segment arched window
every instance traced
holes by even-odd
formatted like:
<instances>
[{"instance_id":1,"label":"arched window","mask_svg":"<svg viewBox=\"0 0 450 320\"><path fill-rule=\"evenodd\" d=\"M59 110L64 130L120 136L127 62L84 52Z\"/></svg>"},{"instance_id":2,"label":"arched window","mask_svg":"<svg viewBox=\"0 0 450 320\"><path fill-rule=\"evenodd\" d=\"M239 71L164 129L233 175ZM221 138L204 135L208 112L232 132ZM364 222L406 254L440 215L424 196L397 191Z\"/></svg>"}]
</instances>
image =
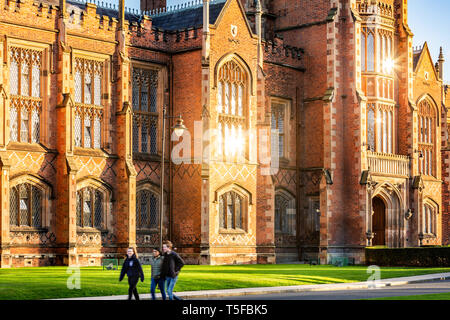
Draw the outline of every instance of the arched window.
<instances>
[{"instance_id":1,"label":"arched window","mask_svg":"<svg viewBox=\"0 0 450 320\"><path fill-rule=\"evenodd\" d=\"M159 196L153 192L149 190L141 190L137 192L136 205L136 229L157 229L159 224Z\"/></svg>"},{"instance_id":2,"label":"arched window","mask_svg":"<svg viewBox=\"0 0 450 320\"><path fill-rule=\"evenodd\" d=\"M75 137L75 146L87 148L101 148L101 132L103 115L102 98L102 88L104 63L100 61L86 59L77 57L75 60L75 72L74 76L75 88L75 105L76 103L74 127Z\"/></svg>"},{"instance_id":3,"label":"arched window","mask_svg":"<svg viewBox=\"0 0 450 320\"><path fill-rule=\"evenodd\" d=\"M76 207L77 219L77 225L78 227L103 229L104 225L103 223L104 221L103 217L104 215L104 195L101 191L96 188L92 187L86 187L77 191Z\"/></svg>"},{"instance_id":4,"label":"arched window","mask_svg":"<svg viewBox=\"0 0 450 320\"><path fill-rule=\"evenodd\" d=\"M40 117L42 109L41 81L43 65L43 52L41 51L16 47L10 47L9 51L10 59L10 95L11 99L10 106L10 137L11 141L27 143L40 143Z\"/></svg>"},{"instance_id":5,"label":"arched window","mask_svg":"<svg viewBox=\"0 0 450 320\"><path fill-rule=\"evenodd\" d=\"M246 201L245 197L238 193L234 191L230 191L223 194L219 197L219 209L220 229L244 229L244 217Z\"/></svg>"},{"instance_id":6,"label":"arched window","mask_svg":"<svg viewBox=\"0 0 450 320\"><path fill-rule=\"evenodd\" d=\"M418 108L419 136L419 149L421 156L419 164L419 169L421 174L431 176L435 176L435 170L436 154L435 150L436 138L436 128L437 124L436 113L435 109L428 99L424 99L419 103Z\"/></svg>"},{"instance_id":7,"label":"arched window","mask_svg":"<svg viewBox=\"0 0 450 320\"><path fill-rule=\"evenodd\" d=\"M12 187L10 191L10 225L19 227L21 226L25 226L38 228L42 226L43 197L43 193L41 189L28 183L24 183Z\"/></svg>"},{"instance_id":8,"label":"arched window","mask_svg":"<svg viewBox=\"0 0 450 320\"><path fill-rule=\"evenodd\" d=\"M362 28L361 39L361 71L374 72L375 70L375 51L374 30L367 28Z\"/></svg>"},{"instance_id":9,"label":"arched window","mask_svg":"<svg viewBox=\"0 0 450 320\"><path fill-rule=\"evenodd\" d=\"M431 235L435 236L437 233L437 219L438 209L436 205L432 203L425 203L423 207L422 224L422 233L426 235Z\"/></svg>"},{"instance_id":10,"label":"arched window","mask_svg":"<svg viewBox=\"0 0 450 320\"><path fill-rule=\"evenodd\" d=\"M241 160L246 157L247 144L243 134L247 128L247 120L246 122L248 76L242 67L236 62L232 60L222 65L218 72L217 97L217 110L218 116L217 143L221 143L216 149L219 156L231 161Z\"/></svg>"},{"instance_id":11,"label":"arched window","mask_svg":"<svg viewBox=\"0 0 450 320\"><path fill-rule=\"evenodd\" d=\"M296 217L295 198L294 198L286 192L278 191L275 196L275 232L295 236L296 234Z\"/></svg>"}]
</instances>

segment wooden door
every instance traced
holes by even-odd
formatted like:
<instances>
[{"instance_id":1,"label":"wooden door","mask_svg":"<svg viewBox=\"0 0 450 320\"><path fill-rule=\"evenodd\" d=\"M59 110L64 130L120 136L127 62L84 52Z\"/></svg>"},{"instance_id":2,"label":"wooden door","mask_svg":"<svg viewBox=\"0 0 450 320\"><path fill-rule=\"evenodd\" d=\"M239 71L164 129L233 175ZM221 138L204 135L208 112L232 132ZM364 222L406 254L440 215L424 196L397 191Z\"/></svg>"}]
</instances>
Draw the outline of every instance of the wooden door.
<instances>
[{"instance_id":1,"label":"wooden door","mask_svg":"<svg viewBox=\"0 0 450 320\"><path fill-rule=\"evenodd\" d=\"M384 246L386 243L385 237L386 233L386 208L384 202L378 198L374 198L373 201L373 211L374 213L372 219L373 232L375 235L373 239L373 246Z\"/></svg>"}]
</instances>

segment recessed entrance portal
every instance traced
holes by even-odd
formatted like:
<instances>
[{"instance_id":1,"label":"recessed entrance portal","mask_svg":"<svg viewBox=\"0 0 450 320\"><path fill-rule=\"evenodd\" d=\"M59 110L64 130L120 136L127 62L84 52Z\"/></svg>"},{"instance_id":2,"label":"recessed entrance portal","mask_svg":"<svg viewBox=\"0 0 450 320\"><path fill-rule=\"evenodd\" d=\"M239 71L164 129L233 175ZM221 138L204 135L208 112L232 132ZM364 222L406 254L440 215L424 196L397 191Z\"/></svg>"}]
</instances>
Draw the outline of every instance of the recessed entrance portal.
<instances>
[{"instance_id":1,"label":"recessed entrance portal","mask_svg":"<svg viewBox=\"0 0 450 320\"><path fill-rule=\"evenodd\" d=\"M373 210L373 216L372 218L374 238L373 239L373 246L382 246L386 245L386 207L384 201L379 198L374 198L372 206Z\"/></svg>"}]
</instances>

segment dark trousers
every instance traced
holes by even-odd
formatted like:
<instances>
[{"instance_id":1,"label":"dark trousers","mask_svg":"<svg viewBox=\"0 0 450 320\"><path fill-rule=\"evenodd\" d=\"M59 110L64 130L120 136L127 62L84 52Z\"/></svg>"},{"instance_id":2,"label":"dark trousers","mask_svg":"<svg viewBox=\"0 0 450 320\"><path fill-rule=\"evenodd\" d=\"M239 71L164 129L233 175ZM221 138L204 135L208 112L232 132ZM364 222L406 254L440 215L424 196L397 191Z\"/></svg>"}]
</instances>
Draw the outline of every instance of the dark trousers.
<instances>
[{"instance_id":1,"label":"dark trousers","mask_svg":"<svg viewBox=\"0 0 450 320\"><path fill-rule=\"evenodd\" d=\"M129 288L128 295L128 300L131 300L134 294L135 300L140 300L139 297L139 295L136 287L138 283L139 279L139 277L128 277Z\"/></svg>"}]
</instances>

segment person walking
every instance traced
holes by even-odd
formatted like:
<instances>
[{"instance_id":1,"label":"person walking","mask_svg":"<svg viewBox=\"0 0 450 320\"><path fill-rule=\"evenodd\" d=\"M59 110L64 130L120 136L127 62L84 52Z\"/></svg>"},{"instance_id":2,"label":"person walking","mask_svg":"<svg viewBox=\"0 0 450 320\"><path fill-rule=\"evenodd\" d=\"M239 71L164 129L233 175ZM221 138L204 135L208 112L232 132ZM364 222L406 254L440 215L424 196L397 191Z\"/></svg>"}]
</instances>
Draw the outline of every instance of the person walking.
<instances>
[{"instance_id":1,"label":"person walking","mask_svg":"<svg viewBox=\"0 0 450 320\"><path fill-rule=\"evenodd\" d=\"M161 254L161 253L160 249L154 247L153 252L153 257L150 258L151 272L151 292L152 300L155 300L155 292L156 286L158 286L160 290L162 297L163 300L166 300L165 287L165 280L161 275L161 270L164 258Z\"/></svg>"},{"instance_id":2,"label":"person walking","mask_svg":"<svg viewBox=\"0 0 450 320\"><path fill-rule=\"evenodd\" d=\"M173 295L173 290L178 279L178 276L181 269L185 264L183 260L176 252L172 250L173 246L170 241L164 241L163 246L164 258L161 271L161 276L166 279L167 293L169 297L169 301L174 299L179 300L183 300L174 294Z\"/></svg>"},{"instance_id":3,"label":"person walking","mask_svg":"<svg viewBox=\"0 0 450 320\"><path fill-rule=\"evenodd\" d=\"M119 280L119 282L122 281L126 273L128 280L129 285L128 296L128 300L131 300L134 294L135 300L140 300L138 292L136 287L140 278L142 283L144 280L144 274L140 263L137 257L137 254L134 248L128 248L127 253L127 257L124 262L122 268Z\"/></svg>"}]
</instances>

